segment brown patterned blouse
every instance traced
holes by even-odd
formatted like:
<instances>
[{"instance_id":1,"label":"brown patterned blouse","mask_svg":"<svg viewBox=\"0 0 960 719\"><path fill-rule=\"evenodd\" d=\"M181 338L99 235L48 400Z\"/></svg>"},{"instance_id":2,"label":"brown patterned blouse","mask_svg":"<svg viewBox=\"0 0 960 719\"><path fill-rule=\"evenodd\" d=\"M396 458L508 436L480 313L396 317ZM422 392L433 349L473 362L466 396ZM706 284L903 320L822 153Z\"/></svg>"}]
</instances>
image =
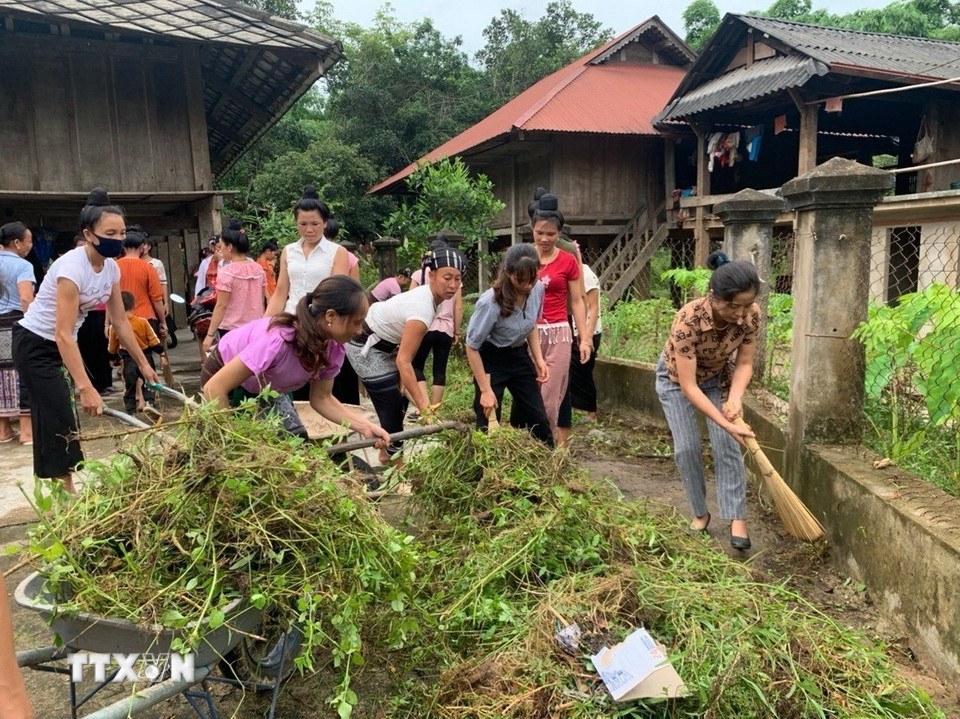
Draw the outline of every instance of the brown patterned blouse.
<instances>
[{"instance_id":1,"label":"brown patterned blouse","mask_svg":"<svg viewBox=\"0 0 960 719\"><path fill-rule=\"evenodd\" d=\"M670 379L679 383L676 367L676 356L693 357L696 361L696 382L700 384L720 374L720 386L725 388L730 386L734 364L735 353L740 346L755 343L760 321L760 310L756 303L752 304L743 322L739 325L729 324L722 329L715 329L709 299L705 297L690 302L682 307L675 316L663 353L664 363Z\"/></svg>"}]
</instances>

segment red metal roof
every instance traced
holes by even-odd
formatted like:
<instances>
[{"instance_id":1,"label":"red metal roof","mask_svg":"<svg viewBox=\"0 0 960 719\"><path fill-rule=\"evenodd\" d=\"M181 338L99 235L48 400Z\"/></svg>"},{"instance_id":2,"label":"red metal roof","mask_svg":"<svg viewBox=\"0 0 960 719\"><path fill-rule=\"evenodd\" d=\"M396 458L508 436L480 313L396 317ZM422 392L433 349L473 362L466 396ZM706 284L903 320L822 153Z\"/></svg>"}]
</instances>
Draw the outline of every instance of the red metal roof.
<instances>
[{"instance_id":1,"label":"red metal roof","mask_svg":"<svg viewBox=\"0 0 960 719\"><path fill-rule=\"evenodd\" d=\"M368 191L374 193L390 187L414 172L418 166L465 153L471 149L516 130L648 135L659 135L651 122L671 98L685 74L685 69L677 66L618 62L614 60L597 65L591 62L632 35L642 31L652 21L647 21L576 61L541 80L482 120Z\"/></svg>"}]
</instances>

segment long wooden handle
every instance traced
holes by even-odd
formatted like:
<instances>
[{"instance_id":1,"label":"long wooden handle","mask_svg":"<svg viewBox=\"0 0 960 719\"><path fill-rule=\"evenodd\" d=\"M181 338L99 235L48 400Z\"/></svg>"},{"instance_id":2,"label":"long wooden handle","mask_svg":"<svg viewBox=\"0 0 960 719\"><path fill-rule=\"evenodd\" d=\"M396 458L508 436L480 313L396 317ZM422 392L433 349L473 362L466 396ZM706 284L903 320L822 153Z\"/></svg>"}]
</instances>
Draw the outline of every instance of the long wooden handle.
<instances>
[{"instance_id":1,"label":"long wooden handle","mask_svg":"<svg viewBox=\"0 0 960 719\"><path fill-rule=\"evenodd\" d=\"M436 433L448 429L463 431L469 429L467 425L456 421L445 421L435 424L427 425L397 432L389 435L391 443L397 441L412 439ZM375 438L352 440L325 447L325 451L330 454L343 453L374 446L380 440Z\"/></svg>"},{"instance_id":2,"label":"long wooden handle","mask_svg":"<svg viewBox=\"0 0 960 719\"><path fill-rule=\"evenodd\" d=\"M779 473L774 467L760 447L755 437L743 437L748 450L762 473L769 475L771 474L780 477ZM732 421L739 427L749 427L749 425L739 416Z\"/></svg>"}]
</instances>

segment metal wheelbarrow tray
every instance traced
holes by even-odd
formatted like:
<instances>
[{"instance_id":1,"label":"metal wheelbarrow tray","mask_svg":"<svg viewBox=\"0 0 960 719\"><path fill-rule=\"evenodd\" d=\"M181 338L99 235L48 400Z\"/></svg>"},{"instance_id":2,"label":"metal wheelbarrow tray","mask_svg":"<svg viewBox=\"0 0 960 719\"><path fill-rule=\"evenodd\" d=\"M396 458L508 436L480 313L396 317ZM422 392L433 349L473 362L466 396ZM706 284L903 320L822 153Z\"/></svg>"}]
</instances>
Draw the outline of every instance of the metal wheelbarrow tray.
<instances>
[{"instance_id":1,"label":"metal wheelbarrow tray","mask_svg":"<svg viewBox=\"0 0 960 719\"><path fill-rule=\"evenodd\" d=\"M69 615L56 612L52 595L44 589L45 578L37 571L22 580L14 594L17 604L42 615L67 648L80 651L107 653L170 653L173 640L186 633L181 629L171 629L158 625L144 625L127 620L83 612ZM195 652L194 662L196 667L212 665L238 645L246 634L255 634L259 629L263 613L243 599L236 599L223 608L226 618L224 624L203 634Z\"/></svg>"}]
</instances>

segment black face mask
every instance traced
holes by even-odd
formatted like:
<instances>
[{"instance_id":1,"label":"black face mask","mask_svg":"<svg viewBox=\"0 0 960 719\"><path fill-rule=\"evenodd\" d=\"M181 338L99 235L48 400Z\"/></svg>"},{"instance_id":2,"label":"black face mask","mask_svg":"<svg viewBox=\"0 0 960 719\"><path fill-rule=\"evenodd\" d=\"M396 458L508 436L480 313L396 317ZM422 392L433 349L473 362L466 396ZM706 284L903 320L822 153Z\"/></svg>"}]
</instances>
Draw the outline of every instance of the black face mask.
<instances>
[{"instance_id":1,"label":"black face mask","mask_svg":"<svg viewBox=\"0 0 960 719\"><path fill-rule=\"evenodd\" d=\"M98 240L98 244L94 245L94 249L102 256L106 258L117 258L123 251L123 240L103 237L93 234Z\"/></svg>"}]
</instances>

